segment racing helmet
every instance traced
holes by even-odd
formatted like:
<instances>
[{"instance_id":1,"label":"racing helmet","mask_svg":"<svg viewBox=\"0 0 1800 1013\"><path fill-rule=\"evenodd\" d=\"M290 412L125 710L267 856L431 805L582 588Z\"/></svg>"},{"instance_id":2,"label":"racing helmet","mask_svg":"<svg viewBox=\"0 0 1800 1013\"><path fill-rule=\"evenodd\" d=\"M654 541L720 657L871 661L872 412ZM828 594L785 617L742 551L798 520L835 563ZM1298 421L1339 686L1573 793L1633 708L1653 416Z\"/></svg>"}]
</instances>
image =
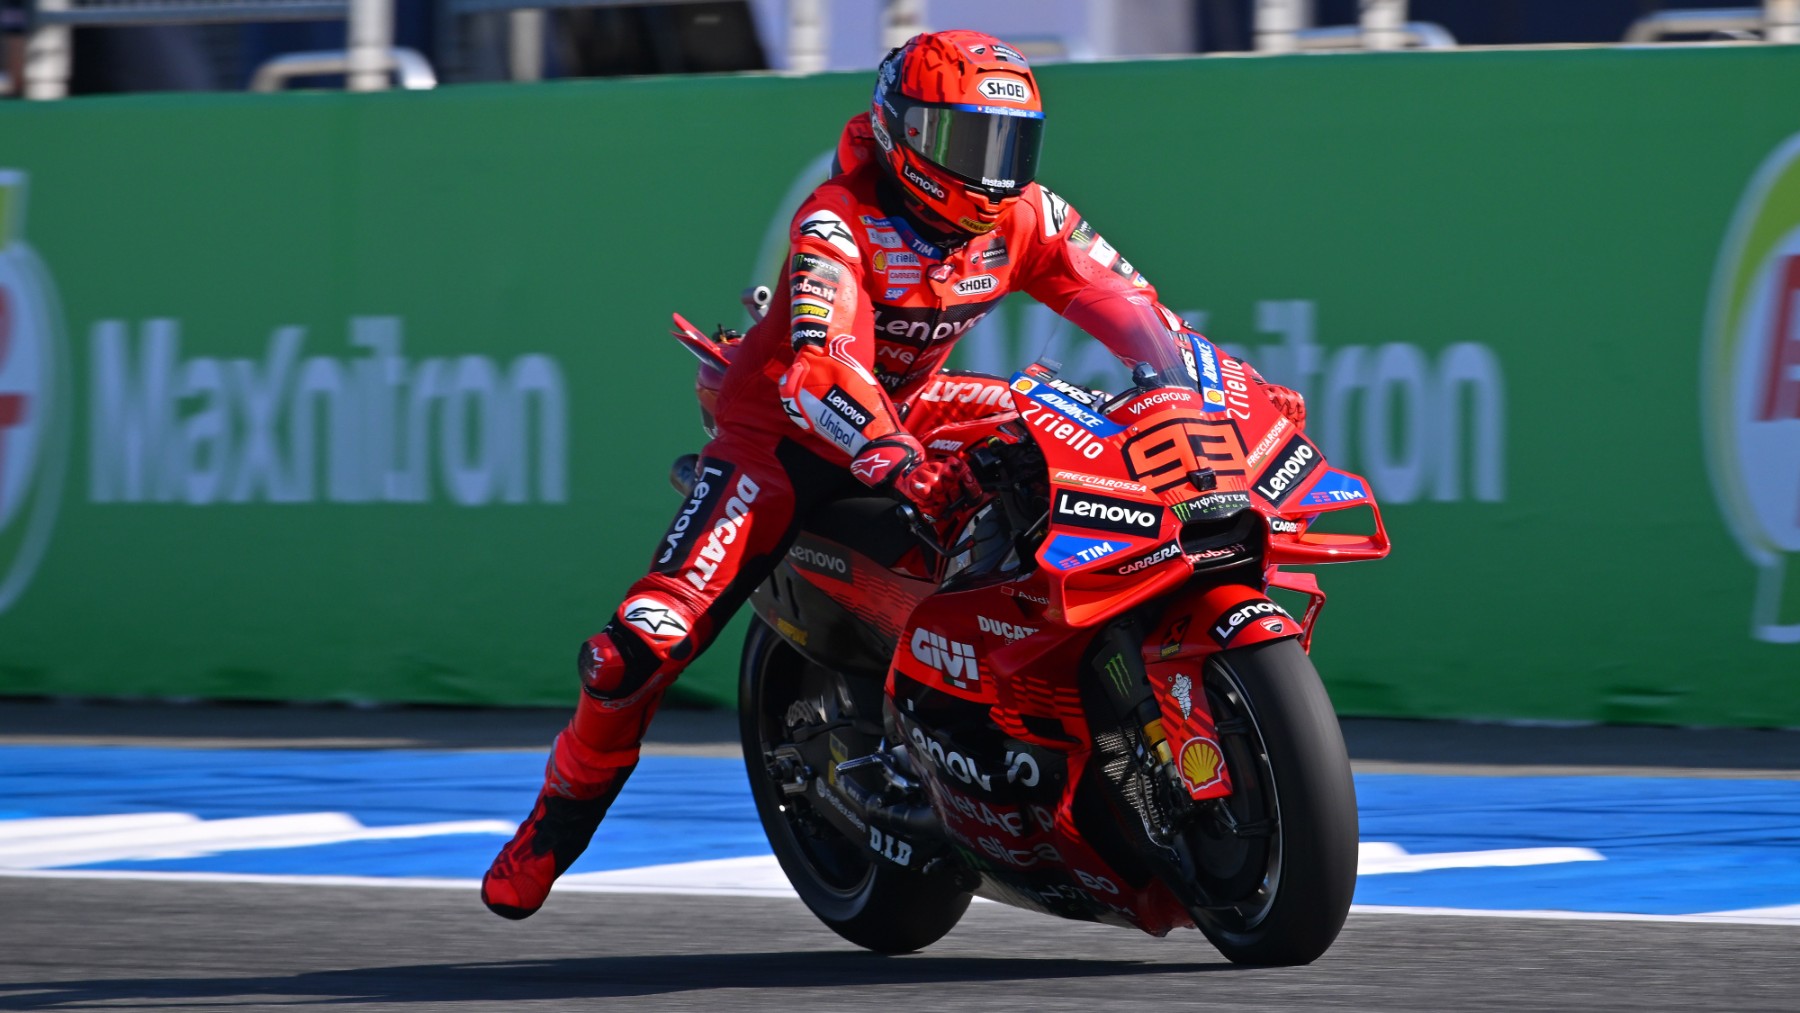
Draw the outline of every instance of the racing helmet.
<instances>
[{"instance_id":1,"label":"racing helmet","mask_svg":"<svg viewBox=\"0 0 1800 1013\"><path fill-rule=\"evenodd\" d=\"M978 235L994 229L1002 212L1036 176L1044 119L1040 95L1027 61L1017 50L984 33L965 29L919 34L889 54L879 67L872 103L871 127L885 166L913 211L924 213L927 223Z\"/></svg>"}]
</instances>

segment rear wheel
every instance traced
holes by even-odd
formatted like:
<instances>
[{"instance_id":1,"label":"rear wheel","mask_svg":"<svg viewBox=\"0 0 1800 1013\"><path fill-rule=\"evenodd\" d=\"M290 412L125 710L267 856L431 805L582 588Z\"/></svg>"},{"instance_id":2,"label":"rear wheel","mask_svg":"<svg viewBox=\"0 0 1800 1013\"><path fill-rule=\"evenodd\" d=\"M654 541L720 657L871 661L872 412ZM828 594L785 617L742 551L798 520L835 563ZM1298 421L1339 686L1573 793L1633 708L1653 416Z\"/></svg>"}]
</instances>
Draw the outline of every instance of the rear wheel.
<instances>
[{"instance_id":1,"label":"rear wheel","mask_svg":"<svg viewBox=\"0 0 1800 1013\"><path fill-rule=\"evenodd\" d=\"M772 850L801 899L817 917L840 936L860 946L882 953L912 952L938 940L955 926L971 901L971 892L957 888L949 875L925 875L877 857L865 841L849 838L814 808L830 804L818 793L834 791L822 781L835 751L843 760L872 753L880 746L880 686L858 687L840 674L807 661L760 622L753 622L740 666L740 731L753 797ZM791 794L783 787L808 782L805 792ZM813 759L802 766L794 761L796 754Z\"/></svg>"},{"instance_id":2,"label":"rear wheel","mask_svg":"<svg viewBox=\"0 0 1800 1013\"><path fill-rule=\"evenodd\" d=\"M1334 710L1311 661L1295 640L1288 639L1221 653L1208 663L1203 685L1215 718L1234 793L1217 801L1181 836L1193 862L1195 893L1207 901L1192 908L1197 925L1228 960L1245 964L1285 965L1310 963L1327 950L1345 922L1355 886L1358 845L1357 810L1348 758Z\"/></svg>"}]
</instances>

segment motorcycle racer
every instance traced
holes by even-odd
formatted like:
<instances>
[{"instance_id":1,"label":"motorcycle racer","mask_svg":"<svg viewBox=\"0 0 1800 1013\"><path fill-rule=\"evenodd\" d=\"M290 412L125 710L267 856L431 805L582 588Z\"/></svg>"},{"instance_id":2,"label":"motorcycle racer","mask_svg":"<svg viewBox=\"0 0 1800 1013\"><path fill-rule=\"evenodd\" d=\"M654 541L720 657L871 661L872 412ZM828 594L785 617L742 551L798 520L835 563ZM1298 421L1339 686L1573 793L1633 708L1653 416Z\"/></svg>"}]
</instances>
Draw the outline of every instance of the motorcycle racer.
<instances>
[{"instance_id":1,"label":"motorcycle racer","mask_svg":"<svg viewBox=\"0 0 1800 1013\"><path fill-rule=\"evenodd\" d=\"M1008 293L1022 290L1058 312L1095 286L1129 294L1179 326L1146 278L1061 197L1035 181L1045 111L1027 59L991 35L959 30L920 34L887 56L879 68L870 111L852 119L840 137L834 175L803 201L790 224L790 254L769 312L739 344L716 401L717 434L700 453L692 491L609 623L581 646L577 665L582 687L574 716L554 743L537 803L483 878L482 901L504 918L525 918L542 906L555 879L580 855L637 763L641 739L666 689L780 561L807 513L852 482L891 493L929 519L945 518L974 486L959 456L930 454L913 434L941 424L1012 411L1006 379L942 369L953 345ZM1305 408L1296 393L1268 385L1281 409L1302 425Z\"/></svg>"}]
</instances>

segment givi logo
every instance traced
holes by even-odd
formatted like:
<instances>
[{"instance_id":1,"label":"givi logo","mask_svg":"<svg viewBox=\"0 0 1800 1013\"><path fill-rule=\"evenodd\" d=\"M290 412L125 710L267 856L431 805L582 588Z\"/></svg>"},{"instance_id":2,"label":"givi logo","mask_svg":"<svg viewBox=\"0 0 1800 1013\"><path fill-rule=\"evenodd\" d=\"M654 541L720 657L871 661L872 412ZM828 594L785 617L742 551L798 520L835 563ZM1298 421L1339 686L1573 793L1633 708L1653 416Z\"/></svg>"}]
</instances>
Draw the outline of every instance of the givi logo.
<instances>
[{"instance_id":1,"label":"givi logo","mask_svg":"<svg viewBox=\"0 0 1800 1013\"><path fill-rule=\"evenodd\" d=\"M56 518L66 466L69 431L68 377L60 331L60 311L49 275L25 241L26 175L20 171L0 169L0 614L13 605L28 586L47 547Z\"/></svg>"},{"instance_id":2,"label":"givi logo","mask_svg":"<svg viewBox=\"0 0 1800 1013\"><path fill-rule=\"evenodd\" d=\"M1790 138L1763 162L1741 199L1719 259L1709 309L1702 367L1702 399L1707 451L1715 491L1724 514L1745 555L1759 569L1752 612L1752 636L1772 643L1800 643L1800 568L1794 566L1794 553L1800 553L1800 134Z\"/></svg>"}]
</instances>

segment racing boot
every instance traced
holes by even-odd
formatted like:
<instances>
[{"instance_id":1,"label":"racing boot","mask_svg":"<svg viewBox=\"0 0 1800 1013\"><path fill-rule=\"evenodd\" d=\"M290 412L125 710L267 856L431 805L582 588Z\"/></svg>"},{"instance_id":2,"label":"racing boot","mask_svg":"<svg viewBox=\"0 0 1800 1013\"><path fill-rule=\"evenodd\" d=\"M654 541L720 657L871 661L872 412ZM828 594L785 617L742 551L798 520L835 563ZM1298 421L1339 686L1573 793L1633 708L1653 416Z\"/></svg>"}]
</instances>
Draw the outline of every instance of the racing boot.
<instances>
[{"instance_id":1,"label":"racing boot","mask_svg":"<svg viewBox=\"0 0 1800 1013\"><path fill-rule=\"evenodd\" d=\"M484 877L481 892L483 902L492 912L514 921L531 916L544 904L552 885L586 849L599 824L638 762L640 742L673 673L669 664L616 621L582 646L579 666L584 688L572 720L557 737L546 767L545 782L533 808L513 838L501 850Z\"/></svg>"}]
</instances>

